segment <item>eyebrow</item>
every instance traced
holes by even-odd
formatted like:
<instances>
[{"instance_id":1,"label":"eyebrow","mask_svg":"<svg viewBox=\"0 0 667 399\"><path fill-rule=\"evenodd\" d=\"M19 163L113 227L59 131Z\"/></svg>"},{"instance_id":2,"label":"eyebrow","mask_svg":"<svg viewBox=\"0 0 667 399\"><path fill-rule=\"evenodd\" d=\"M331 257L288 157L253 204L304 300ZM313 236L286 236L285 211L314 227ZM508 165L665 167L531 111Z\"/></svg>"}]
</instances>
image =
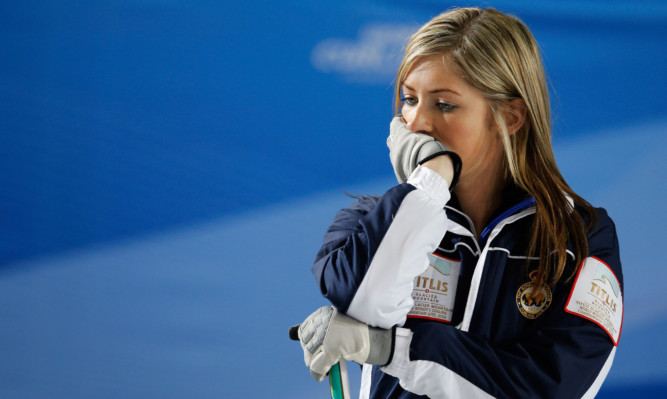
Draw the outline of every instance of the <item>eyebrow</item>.
<instances>
[{"instance_id":1,"label":"eyebrow","mask_svg":"<svg viewBox=\"0 0 667 399\"><path fill-rule=\"evenodd\" d=\"M454 90L446 88L440 88L438 89L433 89L428 92L434 94L444 92L449 92L460 96L461 94L457 92ZM414 91L416 90L403 82L403 86L409 90Z\"/></svg>"}]
</instances>

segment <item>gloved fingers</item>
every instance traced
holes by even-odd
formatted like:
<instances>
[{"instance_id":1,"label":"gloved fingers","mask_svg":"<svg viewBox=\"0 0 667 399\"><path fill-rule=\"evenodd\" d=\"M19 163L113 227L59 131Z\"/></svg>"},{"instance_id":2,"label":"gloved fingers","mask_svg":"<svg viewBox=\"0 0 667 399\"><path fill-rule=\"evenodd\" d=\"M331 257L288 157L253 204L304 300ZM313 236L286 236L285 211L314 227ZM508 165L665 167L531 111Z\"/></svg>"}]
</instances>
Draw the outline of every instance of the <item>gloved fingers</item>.
<instances>
[{"instance_id":1,"label":"gloved fingers","mask_svg":"<svg viewBox=\"0 0 667 399\"><path fill-rule=\"evenodd\" d=\"M317 379L315 376L326 376L333 365L337 363L341 358L325 351L321 351L313 356L311 360L309 368L312 376Z\"/></svg>"},{"instance_id":2,"label":"gloved fingers","mask_svg":"<svg viewBox=\"0 0 667 399\"><path fill-rule=\"evenodd\" d=\"M312 363L312 359L317 355L323 350L321 346L320 347L316 349L314 353L312 353L304 349L304 361L307 367L309 368Z\"/></svg>"},{"instance_id":3,"label":"gloved fingers","mask_svg":"<svg viewBox=\"0 0 667 399\"><path fill-rule=\"evenodd\" d=\"M312 340L316 332L316 330L312 328L312 323L313 325L312 319L308 318L299 326L298 333L299 339L304 347Z\"/></svg>"},{"instance_id":4,"label":"gloved fingers","mask_svg":"<svg viewBox=\"0 0 667 399\"><path fill-rule=\"evenodd\" d=\"M319 309L310 315L299 328L299 335L303 348L313 353L322 345L328 327L331 319L334 313L334 308L330 306L326 306Z\"/></svg>"},{"instance_id":5,"label":"gloved fingers","mask_svg":"<svg viewBox=\"0 0 667 399\"><path fill-rule=\"evenodd\" d=\"M320 382L326 378L326 374L324 375L319 374L315 372L312 370L310 370L310 373L313 378L318 382Z\"/></svg>"},{"instance_id":6,"label":"gloved fingers","mask_svg":"<svg viewBox=\"0 0 667 399\"><path fill-rule=\"evenodd\" d=\"M387 139L387 145L389 149L389 157L398 181L402 183L406 182L411 173L418 165L420 149L427 143L435 141L434 138L425 134L410 131L401 117L398 116L393 118L390 127L390 133Z\"/></svg>"},{"instance_id":7,"label":"gloved fingers","mask_svg":"<svg viewBox=\"0 0 667 399\"><path fill-rule=\"evenodd\" d=\"M404 141L407 136L414 134L418 134L411 131L407 128L406 123L399 119L395 118L393 119L390 125L390 133L388 137L388 145L399 145Z\"/></svg>"},{"instance_id":8,"label":"gloved fingers","mask_svg":"<svg viewBox=\"0 0 667 399\"><path fill-rule=\"evenodd\" d=\"M320 308L306 318L300 325L298 329L298 335L300 340L304 345L311 341L313 337L317 331L315 324L317 316L321 312Z\"/></svg>"},{"instance_id":9,"label":"gloved fingers","mask_svg":"<svg viewBox=\"0 0 667 399\"><path fill-rule=\"evenodd\" d=\"M396 129L401 128L407 130L406 124L401 114L393 117L391 123L390 121L390 133L392 132L391 131L395 131Z\"/></svg>"}]
</instances>

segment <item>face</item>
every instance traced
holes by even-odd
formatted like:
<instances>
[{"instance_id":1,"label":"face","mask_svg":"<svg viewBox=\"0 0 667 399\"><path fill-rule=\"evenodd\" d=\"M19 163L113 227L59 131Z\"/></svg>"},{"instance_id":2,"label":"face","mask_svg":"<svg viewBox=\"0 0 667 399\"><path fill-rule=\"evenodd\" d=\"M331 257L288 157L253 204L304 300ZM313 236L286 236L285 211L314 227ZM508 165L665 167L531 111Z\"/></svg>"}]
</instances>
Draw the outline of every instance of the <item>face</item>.
<instances>
[{"instance_id":1,"label":"face","mask_svg":"<svg viewBox=\"0 0 667 399\"><path fill-rule=\"evenodd\" d=\"M494 124L488 102L478 90L463 80L452 66L450 61L442 55L434 55L417 62L408 72L402 86L403 102L401 112L409 130L427 134L437 139L461 157L463 166L459 184L480 178L498 176L501 169L504 155L500 136Z\"/></svg>"}]
</instances>

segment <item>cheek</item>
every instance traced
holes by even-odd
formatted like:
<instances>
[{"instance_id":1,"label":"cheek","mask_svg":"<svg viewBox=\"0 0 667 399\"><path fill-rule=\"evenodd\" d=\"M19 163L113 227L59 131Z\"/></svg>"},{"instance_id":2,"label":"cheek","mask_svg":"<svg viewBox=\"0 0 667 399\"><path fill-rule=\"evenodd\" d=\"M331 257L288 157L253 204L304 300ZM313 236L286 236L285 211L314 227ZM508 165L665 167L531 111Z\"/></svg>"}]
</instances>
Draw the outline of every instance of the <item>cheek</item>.
<instances>
[{"instance_id":1,"label":"cheek","mask_svg":"<svg viewBox=\"0 0 667 399\"><path fill-rule=\"evenodd\" d=\"M482 162L489 157L491 150L495 146L492 139L492 134L487 128L485 124L477 122L463 123L454 125L450 125L446 140L452 149L457 152L462 159L464 165L472 166Z\"/></svg>"},{"instance_id":2,"label":"cheek","mask_svg":"<svg viewBox=\"0 0 667 399\"><path fill-rule=\"evenodd\" d=\"M412 116L413 110L411 107L402 106L401 109L401 115L403 116L403 120L407 123L408 123L412 120Z\"/></svg>"},{"instance_id":3,"label":"cheek","mask_svg":"<svg viewBox=\"0 0 667 399\"><path fill-rule=\"evenodd\" d=\"M475 124L459 118L452 118L442 122L438 130L439 136L438 138L462 156L465 154L472 152L477 145L480 135L480 127Z\"/></svg>"}]
</instances>

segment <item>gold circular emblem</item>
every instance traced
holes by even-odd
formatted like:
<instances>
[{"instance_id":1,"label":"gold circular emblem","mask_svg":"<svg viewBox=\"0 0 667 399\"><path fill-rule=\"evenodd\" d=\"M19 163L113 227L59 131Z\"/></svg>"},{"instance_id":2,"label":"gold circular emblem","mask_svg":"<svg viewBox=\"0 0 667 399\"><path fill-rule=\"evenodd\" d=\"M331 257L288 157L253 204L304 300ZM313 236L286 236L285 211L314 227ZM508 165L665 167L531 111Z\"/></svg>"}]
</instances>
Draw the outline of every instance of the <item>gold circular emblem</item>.
<instances>
[{"instance_id":1,"label":"gold circular emblem","mask_svg":"<svg viewBox=\"0 0 667 399\"><path fill-rule=\"evenodd\" d=\"M535 278L536 274L534 270L530 275L531 281L524 284L517 290L516 297L516 303L519 310L524 317L531 319L535 319L547 309L551 303L552 299L552 294L549 286L544 286L538 291L534 293Z\"/></svg>"}]
</instances>

